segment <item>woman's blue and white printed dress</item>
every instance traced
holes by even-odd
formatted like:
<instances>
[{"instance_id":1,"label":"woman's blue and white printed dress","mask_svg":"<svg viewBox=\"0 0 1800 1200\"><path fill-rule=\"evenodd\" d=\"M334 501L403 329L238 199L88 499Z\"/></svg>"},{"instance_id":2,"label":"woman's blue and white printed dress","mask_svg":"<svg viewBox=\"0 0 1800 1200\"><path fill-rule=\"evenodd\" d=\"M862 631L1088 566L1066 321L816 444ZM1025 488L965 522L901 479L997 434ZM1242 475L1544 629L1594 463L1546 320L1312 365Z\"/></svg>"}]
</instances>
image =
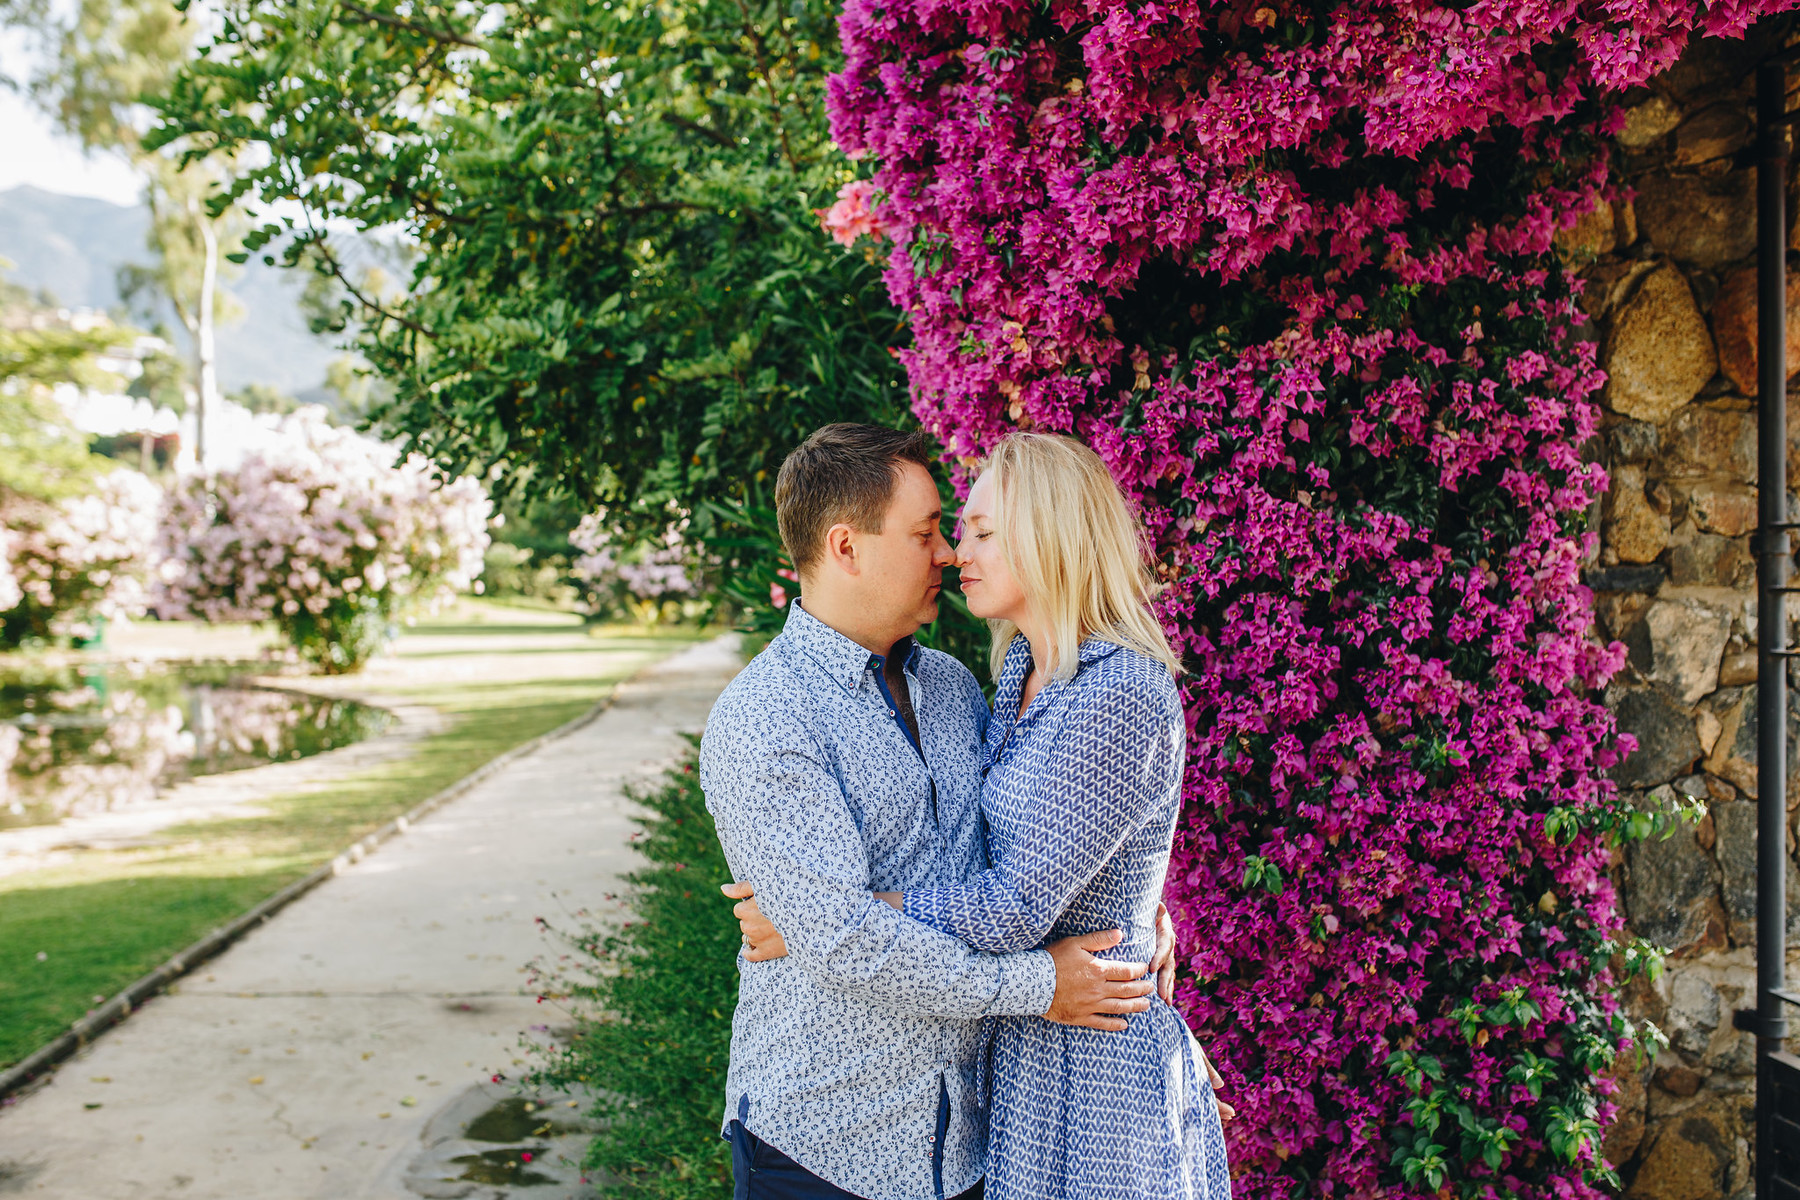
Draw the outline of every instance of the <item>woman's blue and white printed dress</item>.
<instances>
[{"instance_id":1,"label":"woman's blue and white printed dress","mask_svg":"<svg viewBox=\"0 0 1800 1200\"><path fill-rule=\"evenodd\" d=\"M1021 635L1008 651L988 732L983 800L992 866L975 884L905 893L905 913L987 952L1029 949L1063 937L1120 927L1125 939L1104 957L1147 962L1154 955L1155 915L1167 868L1180 794L1186 728L1178 691L1165 667L1140 653L1092 638L1082 643L1077 674L1043 687L1022 719L1016 719L1021 688L1032 666L1029 643ZM1149 1012L1131 1016L1123 1033L1072 1027L1033 1017L995 1018L986 1196L995 1200L1227 1200L1230 1185L1220 1118L1197 1046L1180 1015L1154 996Z\"/></svg>"}]
</instances>

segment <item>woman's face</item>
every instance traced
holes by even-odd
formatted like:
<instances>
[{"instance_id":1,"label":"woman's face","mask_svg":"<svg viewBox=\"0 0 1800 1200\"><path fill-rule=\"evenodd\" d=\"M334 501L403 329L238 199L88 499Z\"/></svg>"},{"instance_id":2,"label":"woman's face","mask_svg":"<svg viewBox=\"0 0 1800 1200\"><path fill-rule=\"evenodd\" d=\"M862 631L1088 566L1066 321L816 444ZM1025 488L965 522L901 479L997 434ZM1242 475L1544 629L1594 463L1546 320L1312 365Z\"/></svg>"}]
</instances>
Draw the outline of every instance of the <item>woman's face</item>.
<instances>
[{"instance_id":1,"label":"woman's face","mask_svg":"<svg viewBox=\"0 0 1800 1200\"><path fill-rule=\"evenodd\" d=\"M972 614L979 618L1008 620L1018 624L1027 616L1026 598L1008 568L1000 547L994 503L995 491L990 473L983 473L976 482L962 510L960 539L956 549L962 589Z\"/></svg>"}]
</instances>

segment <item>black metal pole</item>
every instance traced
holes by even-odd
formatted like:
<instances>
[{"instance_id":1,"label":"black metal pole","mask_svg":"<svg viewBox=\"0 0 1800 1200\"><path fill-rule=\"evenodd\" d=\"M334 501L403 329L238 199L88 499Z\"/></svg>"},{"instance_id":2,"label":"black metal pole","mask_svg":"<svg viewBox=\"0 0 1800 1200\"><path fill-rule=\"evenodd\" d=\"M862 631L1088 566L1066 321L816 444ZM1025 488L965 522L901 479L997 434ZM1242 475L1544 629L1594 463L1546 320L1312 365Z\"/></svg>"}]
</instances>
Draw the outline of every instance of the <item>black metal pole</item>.
<instances>
[{"instance_id":1,"label":"black metal pole","mask_svg":"<svg viewBox=\"0 0 1800 1200\"><path fill-rule=\"evenodd\" d=\"M1773 1196L1775 1092L1772 1055L1780 1051L1788 1029L1780 993L1785 990L1786 754L1786 595L1789 567L1786 461L1786 223L1786 185L1788 166L1785 63L1763 64L1757 71L1758 147L1757 170L1758 224L1758 482L1759 486L1758 623L1758 833L1757 1012L1756 1195Z\"/></svg>"}]
</instances>

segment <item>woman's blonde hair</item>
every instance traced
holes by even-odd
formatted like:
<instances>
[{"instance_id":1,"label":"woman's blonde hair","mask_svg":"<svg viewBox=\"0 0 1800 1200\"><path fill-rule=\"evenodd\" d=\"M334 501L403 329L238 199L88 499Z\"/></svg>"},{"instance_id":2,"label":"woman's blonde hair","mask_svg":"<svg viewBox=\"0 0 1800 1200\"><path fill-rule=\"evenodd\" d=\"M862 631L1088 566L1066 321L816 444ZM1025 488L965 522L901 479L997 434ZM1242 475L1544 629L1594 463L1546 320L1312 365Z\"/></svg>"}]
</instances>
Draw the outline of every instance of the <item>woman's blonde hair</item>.
<instances>
[{"instance_id":1,"label":"woman's blonde hair","mask_svg":"<svg viewBox=\"0 0 1800 1200\"><path fill-rule=\"evenodd\" d=\"M1155 590L1143 528L1104 463L1091 449L1068 437L1015 431L1000 442L985 465L994 490L994 524L1003 557L1050 641L1045 650L1053 679L1066 680L1077 671L1080 641L1091 636L1137 651L1164 664L1176 676L1182 668L1149 604ZM998 679L1008 648L1020 630L1012 621L990 620L992 673Z\"/></svg>"}]
</instances>

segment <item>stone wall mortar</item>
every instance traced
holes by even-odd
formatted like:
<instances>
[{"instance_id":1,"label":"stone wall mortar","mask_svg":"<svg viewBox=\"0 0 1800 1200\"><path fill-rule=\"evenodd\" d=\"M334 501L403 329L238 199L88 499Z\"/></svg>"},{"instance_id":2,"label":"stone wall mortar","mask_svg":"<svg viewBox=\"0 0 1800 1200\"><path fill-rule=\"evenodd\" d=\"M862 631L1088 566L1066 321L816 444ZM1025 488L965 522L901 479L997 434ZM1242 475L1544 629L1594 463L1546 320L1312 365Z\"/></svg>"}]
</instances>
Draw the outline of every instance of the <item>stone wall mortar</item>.
<instances>
[{"instance_id":1,"label":"stone wall mortar","mask_svg":"<svg viewBox=\"0 0 1800 1200\"><path fill-rule=\"evenodd\" d=\"M1616 145L1615 175L1631 193L1601 206L1558 240L1562 255L1587 280L1583 301L1608 374L1602 431L1592 452L1609 470L1612 488L1591 515L1601 535L1586 574L1595 593L1598 633L1628 646L1628 663L1608 689L1606 701L1641 746L1614 774L1636 805L1669 810L1690 797L1706 808L1700 822L1619 854L1614 871L1634 932L1671 950L1661 978L1634 983L1627 999L1634 1016L1652 1019L1671 1041L1652 1066L1620 1062L1619 1117L1606 1144L1631 1200L1752 1200L1754 1038L1733 1029L1732 1011L1754 1005L1757 613L1752 539L1757 521L1755 239L1752 66L1767 47L1746 43L1697 42L1671 71L1624 97L1627 118ZM1790 979L1800 973L1800 758L1793 739L1800 703L1800 671L1790 677L1788 818ZM1800 392L1789 391L1789 510L1800 512ZM1789 371L1800 366L1800 256L1790 256ZM1800 249L1795 185L1789 180L1791 248Z\"/></svg>"}]
</instances>

